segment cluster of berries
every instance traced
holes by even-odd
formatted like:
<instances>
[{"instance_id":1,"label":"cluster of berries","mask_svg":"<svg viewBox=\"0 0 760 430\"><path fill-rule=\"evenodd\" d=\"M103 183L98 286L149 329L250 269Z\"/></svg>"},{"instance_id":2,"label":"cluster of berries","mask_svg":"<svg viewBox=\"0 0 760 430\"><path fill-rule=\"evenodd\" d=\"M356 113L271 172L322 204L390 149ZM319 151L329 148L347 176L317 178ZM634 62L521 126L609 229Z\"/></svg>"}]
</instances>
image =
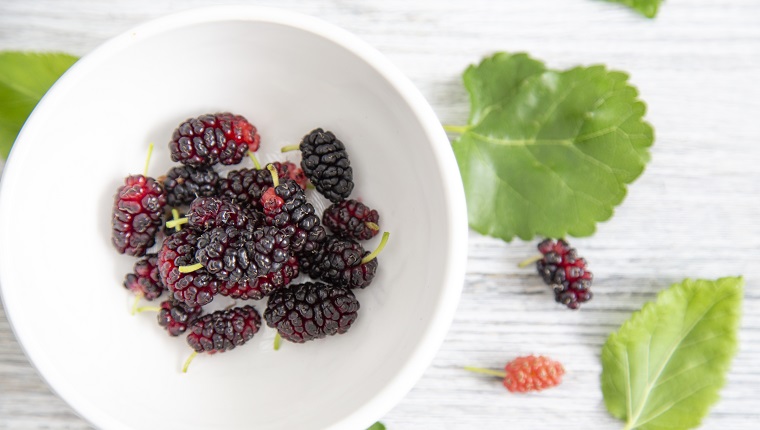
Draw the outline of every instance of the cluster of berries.
<instances>
[{"instance_id":1,"label":"cluster of berries","mask_svg":"<svg viewBox=\"0 0 760 430\"><path fill-rule=\"evenodd\" d=\"M159 323L174 337L187 332L187 341L196 353L212 353L230 350L250 340L260 328L262 319L258 311L249 305L204 314L204 307L218 295L241 300L268 300L263 319L284 339L298 343L346 332L356 320L359 303L351 289L370 286L378 267L377 255L388 240L387 231L375 252L366 251L358 241L372 238L379 233L378 212L355 200L348 199L354 186L352 170L344 144L328 131L316 129L305 136L298 146L302 154L301 166L286 162L274 162L262 168L253 154L259 148L260 138L255 127L243 117L229 113L218 113L188 119L176 129L169 144L172 160L183 163L157 179L141 175L128 176L116 194L112 220L112 241L118 252L141 258L125 278L124 287L147 300L154 300L166 291L170 297L157 307ZM308 182L332 203L320 217L305 195ZM257 166L230 171L224 178L214 168L215 164L230 165L239 164L248 154ZM300 274L307 274L312 280L298 284L290 284ZM145 253L158 242L161 249L155 254Z\"/></svg>"},{"instance_id":2,"label":"cluster of berries","mask_svg":"<svg viewBox=\"0 0 760 430\"><path fill-rule=\"evenodd\" d=\"M593 296L590 290L594 275L587 268L587 261L578 255L577 251L564 240L545 239L538 244L538 249L542 256L536 263L537 271L544 281L553 288L556 302L560 303L571 309L578 309L582 303L588 302Z\"/></svg>"}]
</instances>

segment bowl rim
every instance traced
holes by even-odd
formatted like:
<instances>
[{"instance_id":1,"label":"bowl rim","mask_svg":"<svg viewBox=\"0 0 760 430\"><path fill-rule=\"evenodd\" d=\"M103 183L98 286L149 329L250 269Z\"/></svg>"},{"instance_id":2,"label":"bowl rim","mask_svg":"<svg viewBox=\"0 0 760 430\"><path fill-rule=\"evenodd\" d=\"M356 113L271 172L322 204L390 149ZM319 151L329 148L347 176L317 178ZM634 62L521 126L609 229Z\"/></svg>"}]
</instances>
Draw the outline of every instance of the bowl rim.
<instances>
[{"instance_id":1,"label":"bowl rim","mask_svg":"<svg viewBox=\"0 0 760 430\"><path fill-rule=\"evenodd\" d=\"M19 172L14 160L30 150L24 143L27 126L36 123L35 117L62 94L103 63L134 44L162 33L197 24L224 21L264 22L287 26L322 37L346 49L377 71L399 94L412 110L427 137L441 174L437 179L442 185L448 215L447 264L441 264L444 282L430 323L405 364L372 398L357 409L332 424L329 428L353 430L368 427L388 412L412 389L428 367L442 344L454 317L462 290L466 267L468 234L466 206L463 187L456 162L448 138L432 108L414 85L393 63L377 50L353 34L335 25L311 16L282 9L244 5L195 8L159 17L133 27L108 40L80 59L53 85L37 105L20 132L4 166L0 183L0 220L5 219L11 209L7 199L9 183ZM125 424L113 420L111 416L90 406L87 401L52 369L34 359L45 352L25 344L24 328L14 324L13 294L7 285L4 271L0 270L0 295L12 330L25 355L40 376L55 393L70 405L78 415L100 428L129 429ZM0 268L12 265L9 255L0 246ZM0 222L0 238L5 227Z\"/></svg>"}]
</instances>

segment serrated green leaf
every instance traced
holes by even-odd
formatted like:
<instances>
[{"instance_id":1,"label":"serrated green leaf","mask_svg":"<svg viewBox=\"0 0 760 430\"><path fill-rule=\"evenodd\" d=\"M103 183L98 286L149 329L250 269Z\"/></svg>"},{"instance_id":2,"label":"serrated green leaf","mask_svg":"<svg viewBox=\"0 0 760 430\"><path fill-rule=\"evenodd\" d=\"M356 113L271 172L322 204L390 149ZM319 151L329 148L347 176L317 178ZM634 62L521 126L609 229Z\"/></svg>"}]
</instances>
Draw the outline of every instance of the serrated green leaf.
<instances>
[{"instance_id":1,"label":"serrated green leaf","mask_svg":"<svg viewBox=\"0 0 760 430\"><path fill-rule=\"evenodd\" d=\"M492 109L496 109L514 97L520 86L527 78L545 71L545 65L541 62L530 58L527 54L521 53L516 54L498 53L491 57L485 58L478 66L470 65L463 75L464 84L470 94L471 106L469 124L476 124L482 121ZM493 79L492 76L500 76L500 79Z\"/></svg>"},{"instance_id":2,"label":"serrated green leaf","mask_svg":"<svg viewBox=\"0 0 760 430\"><path fill-rule=\"evenodd\" d=\"M606 0L609 1L623 4L628 6L649 18L654 18L658 11L659 7L663 0Z\"/></svg>"},{"instance_id":3,"label":"serrated green leaf","mask_svg":"<svg viewBox=\"0 0 760 430\"><path fill-rule=\"evenodd\" d=\"M465 188L470 226L477 231L509 241L516 236L526 240L538 235L547 237L586 236L593 234L597 222L609 219L626 194L626 186L641 174L649 158L648 149L653 141L653 130L642 118L646 109L624 73L606 70L603 66L579 67L564 71L546 70L543 64L523 54L500 53L466 69L464 83L471 97L472 108L468 126L456 130L462 134L452 143Z\"/></svg>"},{"instance_id":4,"label":"serrated green leaf","mask_svg":"<svg viewBox=\"0 0 760 430\"><path fill-rule=\"evenodd\" d=\"M612 415L626 421L625 429L655 430L668 429L672 430L687 429L698 426L712 404L718 400L718 390L724 385L726 373L737 348L737 340L743 292L743 278L728 277L715 280L686 280L660 293L656 302L647 304L622 325L618 332L611 334L602 349L602 367L601 384L606 406Z\"/></svg>"},{"instance_id":5,"label":"serrated green leaf","mask_svg":"<svg viewBox=\"0 0 760 430\"><path fill-rule=\"evenodd\" d=\"M25 121L41 98L58 78L73 64L77 61L77 57L60 53L39 53L8 51L0 52L0 156L7 158L12 145Z\"/></svg>"},{"instance_id":6,"label":"serrated green leaf","mask_svg":"<svg viewBox=\"0 0 760 430\"><path fill-rule=\"evenodd\" d=\"M369 427L367 430L386 430L386 427L380 422L376 422L376 423Z\"/></svg>"}]
</instances>

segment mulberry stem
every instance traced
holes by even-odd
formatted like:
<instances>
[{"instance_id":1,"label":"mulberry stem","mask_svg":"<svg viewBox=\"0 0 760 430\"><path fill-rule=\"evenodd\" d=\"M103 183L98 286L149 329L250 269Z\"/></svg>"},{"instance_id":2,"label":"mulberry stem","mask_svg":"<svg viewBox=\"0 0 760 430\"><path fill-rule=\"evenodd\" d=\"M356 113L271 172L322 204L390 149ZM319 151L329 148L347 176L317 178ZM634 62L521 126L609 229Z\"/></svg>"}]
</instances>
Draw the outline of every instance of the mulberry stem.
<instances>
[{"instance_id":1,"label":"mulberry stem","mask_svg":"<svg viewBox=\"0 0 760 430\"><path fill-rule=\"evenodd\" d=\"M261 166L258 160L255 156L254 153L249 151L248 153L249 157L253 162L255 167L257 170L261 170Z\"/></svg>"},{"instance_id":2,"label":"mulberry stem","mask_svg":"<svg viewBox=\"0 0 760 430\"><path fill-rule=\"evenodd\" d=\"M180 230L179 226L183 224L189 223L188 222L188 218L176 218L166 222L166 227L170 228L174 228L178 231ZM174 209L172 212L174 216Z\"/></svg>"},{"instance_id":3,"label":"mulberry stem","mask_svg":"<svg viewBox=\"0 0 760 430\"><path fill-rule=\"evenodd\" d=\"M503 379L507 376L506 372L483 368L466 366L465 365L464 369L472 372L482 374L494 376L499 377Z\"/></svg>"},{"instance_id":4,"label":"mulberry stem","mask_svg":"<svg viewBox=\"0 0 760 430\"><path fill-rule=\"evenodd\" d=\"M289 145L281 148L281 152L288 152L298 150L300 147L300 145Z\"/></svg>"},{"instance_id":5,"label":"mulberry stem","mask_svg":"<svg viewBox=\"0 0 760 430\"><path fill-rule=\"evenodd\" d=\"M379 231L380 228L379 227L376 223L367 221L367 222L364 223L368 228L375 231Z\"/></svg>"},{"instance_id":6,"label":"mulberry stem","mask_svg":"<svg viewBox=\"0 0 760 430\"><path fill-rule=\"evenodd\" d=\"M200 269L204 266L200 263L196 263L196 264L184 266L179 266L178 269L180 273L191 273Z\"/></svg>"},{"instance_id":7,"label":"mulberry stem","mask_svg":"<svg viewBox=\"0 0 760 430\"><path fill-rule=\"evenodd\" d=\"M187 222L187 218L184 218L185 222L178 222L180 219L179 215L179 211L175 208L172 208L171 212L172 214L172 221L167 222L167 227L171 228L175 228L175 231L181 231L181 224L183 224ZM170 227L168 224L171 222L176 222Z\"/></svg>"},{"instance_id":8,"label":"mulberry stem","mask_svg":"<svg viewBox=\"0 0 760 430\"><path fill-rule=\"evenodd\" d=\"M147 312L145 311L160 312L161 310L161 308L156 306L143 306L137 308L136 311L138 313Z\"/></svg>"},{"instance_id":9,"label":"mulberry stem","mask_svg":"<svg viewBox=\"0 0 760 430\"><path fill-rule=\"evenodd\" d=\"M137 294L134 300L133 304L131 308L131 315L135 315L137 310L139 301L142 299L143 295L141 294Z\"/></svg>"},{"instance_id":10,"label":"mulberry stem","mask_svg":"<svg viewBox=\"0 0 760 430\"><path fill-rule=\"evenodd\" d=\"M151 142L149 145L148 154L145 163L143 174L143 176L147 177L148 173L148 169L152 153L154 148L154 144Z\"/></svg>"},{"instance_id":11,"label":"mulberry stem","mask_svg":"<svg viewBox=\"0 0 760 430\"><path fill-rule=\"evenodd\" d=\"M382 251L386 244L388 240L390 232L384 232L379 245L373 252L366 256L361 260L361 264L365 264L377 257L378 254Z\"/></svg>"},{"instance_id":12,"label":"mulberry stem","mask_svg":"<svg viewBox=\"0 0 760 430\"><path fill-rule=\"evenodd\" d=\"M197 351L193 351L191 355L187 358L183 365L182 369L182 373L187 373L188 368L190 364L197 355Z\"/></svg>"},{"instance_id":13,"label":"mulberry stem","mask_svg":"<svg viewBox=\"0 0 760 430\"><path fill-rule=\"evenodd\" d=\"M269 164L268 163L267 168L270 172L272 176L273 182L273 186L276 187L279 185L279 179L276 168L275 168L273 164Z\"/></svg>"},{"instance_id":14,"label":"mulberry stem","mask_svg":"<svg viewBox=\"0 0 760 430\"><path fill-rule=\"evenodd\" d=\"M274 339L274 350L277 351L280 349L282 341L282 339L278 331Z\"/></svg>"},{"instance_id":15,"label":"mulberry stem","mask_svg":"<svg viewBox=\"0 0 760 430\"><path fill-rule=\"evenodd\" d=\"M524 268L534 263L535 263L543 258L543 255L537 255L527 259L522 261L523 262L518 263L518 267L520 268Z\"/></svg>"}]
</instances>

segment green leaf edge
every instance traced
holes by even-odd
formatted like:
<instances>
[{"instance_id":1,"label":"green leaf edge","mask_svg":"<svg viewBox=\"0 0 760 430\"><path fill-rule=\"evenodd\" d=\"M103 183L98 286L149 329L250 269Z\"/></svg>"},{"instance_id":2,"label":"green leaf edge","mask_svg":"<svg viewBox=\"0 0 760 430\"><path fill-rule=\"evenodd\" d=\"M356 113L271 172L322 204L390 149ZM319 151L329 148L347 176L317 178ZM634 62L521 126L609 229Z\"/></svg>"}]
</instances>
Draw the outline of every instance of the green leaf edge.
<instances>
[{"instance_id":1,"label":"green leaf edge","mask_svg":"<svg viewBox=\"0 0 760 430\"><path fill-rule=\"evenodd\" d=\"M519 56L543 65L542 73L551 72L560 73L577 69L588 69L599 67L608 73L617 73L623 76L627 87L634 91L634 104L638 104L642 107L641 122L651 136L650 142L644 148L648 149L652 147L656 139L655 130L651 123L644 119L648 109L646 102L639 98L640 93L637 87L629 83L630 74L619 70L609 69L603 64L592 64L588 66L576 66L562 70L547 68L543 61L533 58L526 52L511 53L504 51L499 51L485 57L477 64L470 64L463 73L462 78L463 84L468 92L470 104L470 112L466 126L456 131L461 135L451 141L452 148L470 128L474 126L472 122L475 103L475 98L468 88L468 75L475 69L489 62L494 61L499 57L508 56ZM644 155L642 171L628 181L622 183L622 192L620 199L611 204L611 210L609 216L594 220L593 226L587 234L574 234L568 227L558 234L544 234L534 231L532 235L522 235L518 233L511 236L502 236L493 234L490 230L468 222L470 228L483 235L494 237L510 243L516 236L522 240L527 241L539 236L559 238L565 238L569 235L573 237L590 237L597 231L597 224L610 220L615 215L615 208L623 202L628 194L628 187L644 173L651 158L651 154L648 150ZM460 127L451 127L452 130ZM527 77L523 82L528 81Z\"/></svg>"},{"instance_id":2,"label":"green leaf edge","mask_svg":"<svg viewBox=\"0 0 760 430\"><path fill-rule=\"evenodd\" d=\"M650 19L655 18L657 14L662 3L662 0L653 0L654 4L647 7L643 7L640 3L635 0L606 0L609 2L620 4L626 6L644 16Z\"/></svg>"},{"instance_id":3,"label":"green leaf edge","mask_svg":"<svg viewBox=\"0 0 760 430\"><path fill-rule=\"evenodd\" d=\"M717 288L723 288L728 283L727 288L736 288L735 295L739 295L739 302L736 310L737 316L734 326L729 335L733 341L733 347L728 353L730 358L721 369L720 382L716 387L716 392L723 388L726 382L726 374L738 349L738 332L742 315L741 308L744 292L744 280L742 276L724 277L715 280L695 279L686 278L679 283L674 283L668 288L658 293L656 300L645 304L641 309L633 313L629 319L624 322L618 330L610 334L602 348L600 359L604 365L604 356L611 354L609 343L617 342L622 330L634 330L653 313L657 312L657 306L669 296L681 293L679 287L692 289L699 288L700 283L709 282L715 284ZM629 417L616 415L614 411L616 405L614 405L604 389L606 372L603 366L600 378L605 406L611 415L626 422L624 430L636 429L636 423L629 423ZM709 408L719 400L717 396L707 407L707 411L698 420L700 424L709 412Z\"/></svg>"},{"instance_id":4,"label":"green leaf edge","mask_svg":"<svg viewBox=\"0 0 760 430\"><path fill-rule=\"evenodd\" d=\"M467 126L464 127L464 130L459 132L461 134L473 126L474 115L476 102L473 93L470 89L471 75L477 69L486 65L486 63L499 61L502 57L523 58L531 62L536 66L541 68L541 73L542 73L548 70L545 63L543 61L533 58L527 52L521 52L511 53L504 51L499 51L485 57L477 64L470 64L465 70L462 75L462 82L469 95L470 107L470 114L468 115ZM520 83L522 84L528 79L525 79Z\"/></svg>"},{"instance_id":5,"label":"green leaf edge","mask_svg":"<svg viewBox=\"0 0 760 430\"><path fill-rule=\"evenodd\" d=\"M74 55L60 51L32 51L10 50L0 50L0 64L2 64L2 57L10 56L41 57L54 56L70 62L66 70L60 73L57 79L51 83L44 93L39 96L36 101L34 106L22 123L18 126L18 130L2 130L6 133L0 133L0 158L7 159L20 131L23 127L28 117L53 84L81 58ZM0 72L0 85L3 85L17 92L21 92L10 83L2 80L2 75ZM14 134L9 143L2 142L2 134Z\"/></svg>"}]
</instances>

